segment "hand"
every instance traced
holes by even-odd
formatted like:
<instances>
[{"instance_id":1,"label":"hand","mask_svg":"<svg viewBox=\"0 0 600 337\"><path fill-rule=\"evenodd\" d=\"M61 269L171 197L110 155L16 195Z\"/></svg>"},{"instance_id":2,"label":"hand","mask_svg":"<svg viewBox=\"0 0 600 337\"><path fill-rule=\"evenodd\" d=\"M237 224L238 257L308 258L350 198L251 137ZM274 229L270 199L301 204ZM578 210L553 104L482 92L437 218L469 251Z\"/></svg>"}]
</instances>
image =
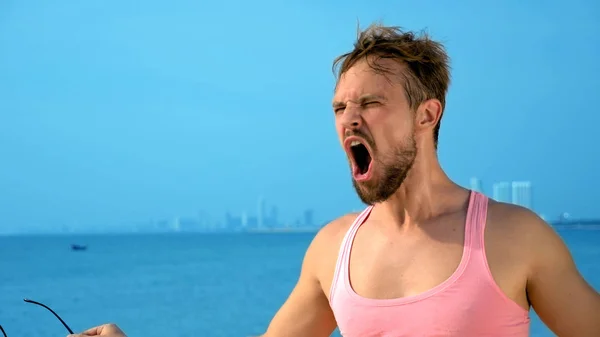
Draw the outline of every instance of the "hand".
<instances>
[{"instance_id":1,"label":"hand","mask_svg":"<svg viewBox=\"0 0 600 337\"><path fill-rule=\"evenodd\" d=\"M127 337L123 331L119 327L114 324L103 324L105 325L98 326L87 330L79 334L68 335L67 337L75 337L94 336L117 337Z\"/></svg>"}]
</instances>

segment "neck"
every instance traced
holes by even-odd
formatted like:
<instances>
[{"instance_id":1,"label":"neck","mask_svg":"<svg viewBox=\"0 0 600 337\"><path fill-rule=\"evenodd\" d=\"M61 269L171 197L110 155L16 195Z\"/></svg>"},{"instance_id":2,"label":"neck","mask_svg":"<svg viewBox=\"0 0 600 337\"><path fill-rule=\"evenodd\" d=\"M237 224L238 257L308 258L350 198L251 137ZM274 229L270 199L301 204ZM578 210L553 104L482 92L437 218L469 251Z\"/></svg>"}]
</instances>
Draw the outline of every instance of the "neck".
<instances>
[{"instance_id":1,"label":"neck","mask_svg":"<svg viewBox=\"0 0 600 337\"><path fill-rule=\"evenodd\" d=\"M468 191L453 182L445 173L440 165L435 151L422 151L417 157L405 180L399 189L389 198L385 201L374 205L373 210L374 215L384 223L407 229L414 227L427 220L440 215L456 204L457 196L461 193L468 194Z\"/></svg>"}]
</instances>

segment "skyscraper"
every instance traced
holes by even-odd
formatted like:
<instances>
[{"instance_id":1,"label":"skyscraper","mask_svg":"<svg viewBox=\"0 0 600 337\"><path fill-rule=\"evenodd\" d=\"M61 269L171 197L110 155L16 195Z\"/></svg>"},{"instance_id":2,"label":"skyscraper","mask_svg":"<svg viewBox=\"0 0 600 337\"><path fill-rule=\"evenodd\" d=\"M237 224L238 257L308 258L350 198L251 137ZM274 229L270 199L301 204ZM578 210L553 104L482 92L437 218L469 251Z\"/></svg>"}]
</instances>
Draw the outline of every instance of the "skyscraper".
<instances>
[{"instance_id":1,"label":"skyscraper","mask_svg":"<svg viewBox=\"0 0 600 337\"><path fill-rule=\"evenodd\" d=\"M530 181L513 181L512 184L512 195L511 202L516 205L521 205L519 206L525 207L531 210L532 208L532 187Z\"/></svg>"},{"instance_id":2,"label":"skyscraper","mask_svg":"<svg viewBox=\"0 0 600 337\"><path fill-rule=\"evenodd\" d=\"M271 205L271 210L270 212L268 224L269 227L277 227L279 224L278 214L278 210L277 206L273 205L272 207Z\"/></svg>"},{"instance_id":3,"label":"skyscraper","mask_svg":"<svg viewBox=\"0 0 600 337\"><path fill-rule=\"evenodd\" d=\"M308 209L304 211L304 226L310 227L313 226L314 211L312 209Z\"/></svg>"},{"instance_id":4,"label":"skyscraper","mask_svg":"<svg viewBox=\"0 0 600 337\"><path fill-rule=\"evenodd\" d=\"M176 232L177 232L181 231L181 227L180 218L178 217L174 217L171 224L171 229Z\"/></svg>"},{"instance_id":5,"label":"skyscraper","mask_svg":"<svg viewBox=\"0 0 600 337\"><path fill-rule=\"evenodd\" d=\"M266 204L264 199L261 195L258 200L257 211L257 227L260 228L264 228L265 224L266 213Z\"/></svg>"},{"instance_id":6,"label":"skyscraper","mask_svg":"<svg viewBox=\"0 0 600 337\"><path fill-rule=\"evenodd\" d=\"M508 182L499 182L493 184L493 199L499 202L504 202L508 203L512 202L511 184Z\"/></svg>"},{"instance_id":7,"label":"skyscraper","mask_svg":"<svg viewBox=\"0 0 600 337\"><path fill-rule=\"evenodd\" d=\"M241 216L241 227L243 228L247 228L248 226L248 216L246 212L244 211Z\"/></svg>"}]
</instances>

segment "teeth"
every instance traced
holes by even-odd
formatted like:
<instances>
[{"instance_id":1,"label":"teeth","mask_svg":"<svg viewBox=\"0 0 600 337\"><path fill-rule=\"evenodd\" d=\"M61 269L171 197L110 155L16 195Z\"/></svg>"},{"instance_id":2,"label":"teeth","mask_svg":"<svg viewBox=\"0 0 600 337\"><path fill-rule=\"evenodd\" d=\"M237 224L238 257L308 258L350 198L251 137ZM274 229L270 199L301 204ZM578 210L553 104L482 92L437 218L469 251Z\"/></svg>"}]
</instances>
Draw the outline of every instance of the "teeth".
<instances>
[{"instance_id":1,"label":"teeth","mask_svg":"<svg viewBox=\"0 0 600 337\"><path fill-rule=\"evenodd\" d=\"M362 144L358 141L352 141L350 145L352 147L359 145L360 145Z\"/></svg>"}]
</instances>

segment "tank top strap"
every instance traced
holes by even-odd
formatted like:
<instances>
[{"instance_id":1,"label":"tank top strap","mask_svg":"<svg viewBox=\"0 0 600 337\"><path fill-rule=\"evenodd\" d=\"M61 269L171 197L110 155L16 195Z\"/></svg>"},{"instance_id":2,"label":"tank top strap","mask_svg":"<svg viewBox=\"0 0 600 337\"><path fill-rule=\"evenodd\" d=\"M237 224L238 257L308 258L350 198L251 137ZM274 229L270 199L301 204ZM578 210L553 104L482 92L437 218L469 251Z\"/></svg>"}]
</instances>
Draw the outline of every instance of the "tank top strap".
<instances>
[{"instance_id":1,"label":"tank top strap","mask_svg":"<svg viewBox=\"0 0 600 337\"><path fill-rule=\"evenodd\" d=\"M481 193L473 190L471 196L472 200L467 215L465 230L466 230L465 237L469 237L470 248L473 254L471 254L473 258L478 259L484 257L484 239L484 231L487 218L488 202L488 197Z\"/></svg>"},{"instance_id":2,"label":"tank top strap","mask_svg":"<svg viewBox=\"0 0 600 337\"><path fill-rule=\"evenodd\" d=\"M352 245L356 234L359 228L368 217L372 210L373 206L369 206L361 212L354 221L346 233L342 241L340 246L330 292L329 300L332 302L337 288L344 285L345 277L346 273L349 269L349 258Z\"/></svg>"}]
</instances>

